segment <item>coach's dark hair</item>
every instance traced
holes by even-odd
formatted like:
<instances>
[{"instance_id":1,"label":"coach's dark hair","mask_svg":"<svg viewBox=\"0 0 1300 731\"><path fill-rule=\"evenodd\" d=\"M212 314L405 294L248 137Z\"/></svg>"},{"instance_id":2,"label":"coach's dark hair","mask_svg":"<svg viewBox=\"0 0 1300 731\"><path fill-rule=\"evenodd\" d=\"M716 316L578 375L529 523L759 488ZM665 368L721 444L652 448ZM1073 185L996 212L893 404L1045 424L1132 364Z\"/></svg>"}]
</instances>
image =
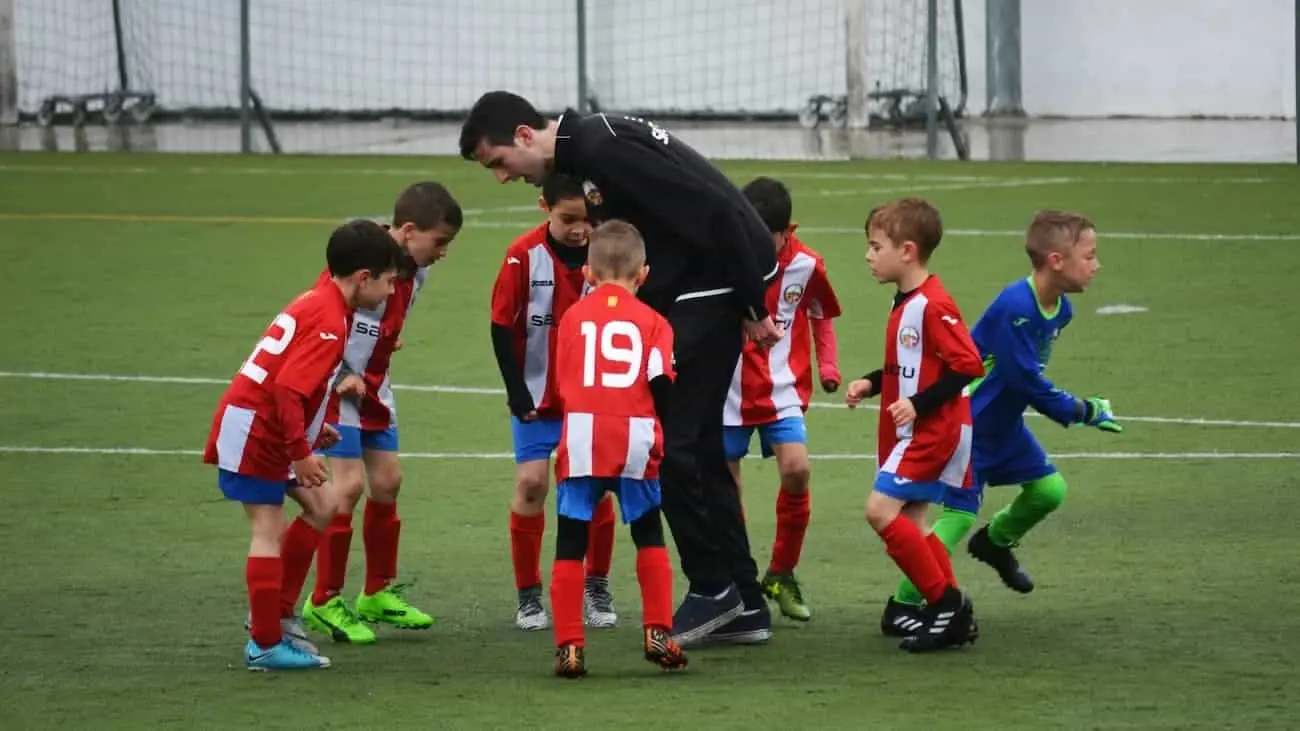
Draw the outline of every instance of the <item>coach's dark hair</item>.
<instances>
[{"instance_id":1,"label":"coach's dark hair","mask_svg":"<svg viewBox=\"0 0 1300 731\"><path fill-rule=\"evenodd\" d=\"M491 146L512 145L516 130L520 126L528 126L536 130L546 129L548 122L529 101L518 95L508 91L499 90L485 93L475 102L462 126L459 142L461 156L467 160L473 160L475 148L484 140Z\"/></svg>"},{"instance_id":2,"label":"coach's dark hair","mask_svg":"<svg viewBox=\"0 0 1300 731\"><path fill-rule=\"evenodd\" d=\"M395 203L391 226L398 227L410 222L420 231L429 231L443 224L459 230L463 224L463 212L459 204L442 184L431 181L422 181L409 186L400 193Z\"/></svg>"},{"instance_id":3,"label":"coach's dark hair","mask_svg":"<svg viewBox=\"0 0 1300 731\"><path fill-rule=\"evenodd\" d=\"M330 236L326 250L327 265L332 276L346 277L364 269L377 277L385 272L396 271L400 268L405 257L405 252L384 226L366 219L356 219L339 226Z\"/></svg>"},{"instance_id":4,"label":"coach's dark hair","mask_svg":"<svg viewBox=\"0 0 1300 731\"><path fill-rule=\"evenodd\" d=\"M542 186L542 198L548 206L553 206L558 202L566 199L577 198L585 200L585 194L581 182L570 176L562 174L551 174L545 180Z\"/></svg>"},{"instance_id":5,"label":"coach's dark hair","mask_svg":"<svg viewBox=\"0 0 1300 731\"><path fill-rule=\"evenodd\" d=\"M744 186L742 193L755 209L771 233L783 233L789 228L792 216L792 201L789 191L783 183L770 177L758 177Z\"/></svg>"}]
</instances>

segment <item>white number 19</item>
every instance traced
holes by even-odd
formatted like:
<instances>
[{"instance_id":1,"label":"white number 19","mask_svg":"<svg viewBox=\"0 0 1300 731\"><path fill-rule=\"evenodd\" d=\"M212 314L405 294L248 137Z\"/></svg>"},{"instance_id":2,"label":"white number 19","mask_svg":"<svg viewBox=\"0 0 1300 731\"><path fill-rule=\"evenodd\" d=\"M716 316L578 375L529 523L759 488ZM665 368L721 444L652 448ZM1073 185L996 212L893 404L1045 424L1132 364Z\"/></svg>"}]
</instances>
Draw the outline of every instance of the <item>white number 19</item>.
<instances>
[{"instance_id":1,"label":"white number 19","mask_svg":"<svg viewBox=\"0 0 1300 731\"><path fill-rule=\"evenodd\" d=\"M628 388L635 384L640 374L644 350L640 330L633 323L626 321L612 321L599 328L593 321L582 321L580 325L580 332L584 340L583 377L584 388L596 385L597 359L597 347L603 360L626 365L623 370L607 371L600 372L600 383L602 387L619 389ZM626 337L631 343L626 346L616 344L613 339L617 336Z\"/></svg>"},{"instance_id":2,"label":"white number 19","mask_svg":"<svg viewBox=\"0 0 1300 731\"><path fill-rule=\"evenodd\" d=\"M273 320L273 325L277 326L282 330L282 334L277 338L268 335L261 339L258 344L238 372L259 384L264 382L268 374L266 370L253 362L260 352L264 352L273 356L282 354L294 336L296 329L296 319L289 314L281 313Z\"/></svg>"}]
</instances>

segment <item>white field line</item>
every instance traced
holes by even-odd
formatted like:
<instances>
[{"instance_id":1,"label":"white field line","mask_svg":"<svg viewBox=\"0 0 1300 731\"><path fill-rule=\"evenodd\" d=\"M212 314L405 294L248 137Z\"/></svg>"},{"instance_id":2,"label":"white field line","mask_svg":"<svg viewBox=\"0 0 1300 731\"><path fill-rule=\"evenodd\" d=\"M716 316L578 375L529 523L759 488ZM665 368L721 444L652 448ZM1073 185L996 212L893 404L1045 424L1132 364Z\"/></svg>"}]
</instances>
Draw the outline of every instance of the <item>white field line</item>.
<instances>
[{"instance_id":1,"label":"white field line","mask_svg":"<svg viewBox=\"0 0 1300 731\"><path fill-rule=\"evenodd\" d=\"M878 188L842 188L817 190L814 194L820 197L849 197L876 194L890 194L944 191L977 190L1015 188L1050 185L1060 185L1081 182L1082 178L1055 177L1053 178L1016 178L975 182L963 182L911 185L896 185Z\"/></svg>"},{"instance_id":2,"label":"white field line","mask_svg":"<svg viewBox=\"0 0 1300 731\"><path fill-rule=\"evenodd\" d=\"M206 385L227 385L230 379L200 377L40 372L10 371L0 371L1 378L132 383ZM1170 424L1223 427L1246 427L1276 429L1300 429L1300 422L1213 419L1194 417L1142 416L1117 414L1116 418L1122 422ZM436 385L392 384L394 390L403 391L489 395L506 395L503 388ZM817 408L847 409L843 404L815 401L810 406ZM880 407L874 404L863 404L857 409L877 412ZM1031 416L1040 416L1033 412L1029 412Z\"/></svg>"},{"instance_id":3,"label":"white field line","mask_svg":"<svg viewBox=\"0 0 1300 731\"><path fill-rule=\"evenodd\" d=\"M1049 455L1054 460L1172 460L1183 461L1206 460L1276 460L1300 458L1300 452L1068 452ZM139 447L49 447L18 445L0 445L0 454L89 455L114 456L174 456L197 457L202 456L202 449L158 449ZM400 452L402 459L457 460L510 460L514 458L513 453L503 452ZM876 459L873 454L834 454L811 454L810 459L824 461L866 461Z\"/></svg>"}]
</instances>

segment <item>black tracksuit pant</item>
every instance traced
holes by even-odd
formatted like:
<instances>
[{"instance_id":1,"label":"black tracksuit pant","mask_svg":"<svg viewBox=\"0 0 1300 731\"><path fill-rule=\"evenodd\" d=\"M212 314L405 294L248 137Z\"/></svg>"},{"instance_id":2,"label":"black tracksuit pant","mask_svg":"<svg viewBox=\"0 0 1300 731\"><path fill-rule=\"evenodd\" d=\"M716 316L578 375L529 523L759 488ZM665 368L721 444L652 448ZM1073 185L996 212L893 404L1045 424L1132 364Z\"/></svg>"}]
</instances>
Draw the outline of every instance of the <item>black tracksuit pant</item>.
<instances>
[{"instance_id":1,"label":"black tracksuit pant","mask_svg":"<svg viewBox=\"0 0 1300 731\"><path fill-rule=\"evenodd\" d=\"M675 337L676 378L667 414L662 418L666 450L661 468L662 510L672 532L681 564L693 592L712 596L720 593L734 581L749 607L761 606L763 600L745 526L737 483L728 469L723 440L723 413L730 384L743 347L742 317L737 305L724 295L675 302L668 315Z\"/></svg>"}]
</instances>

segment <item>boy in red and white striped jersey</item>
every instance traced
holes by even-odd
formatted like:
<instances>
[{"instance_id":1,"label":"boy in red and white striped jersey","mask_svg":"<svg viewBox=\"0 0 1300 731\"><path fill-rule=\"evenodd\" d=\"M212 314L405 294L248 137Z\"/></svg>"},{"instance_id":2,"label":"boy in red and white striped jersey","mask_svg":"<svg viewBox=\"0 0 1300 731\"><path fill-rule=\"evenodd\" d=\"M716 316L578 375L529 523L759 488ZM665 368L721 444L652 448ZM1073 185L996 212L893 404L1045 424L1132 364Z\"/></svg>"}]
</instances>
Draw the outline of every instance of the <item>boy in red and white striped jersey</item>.
<instances>
[{"instance_id":1,"label":"boy in red and white striped jersey","mask_svg":"<svg viewBox=\"0 0 1300 731\"><path fill-rule=\"evenodd\" d=\"M586 276L594 289L566 312L558 327L555 385L562 411L562 433L556 458L557 504L557 535L551 587L556 645L555 673L565 678L586 675L583 622L584 566L590 523L598 507L614 493L637 549L636 572L642 595L644 659L668 670L685 668L687 657L669 635L673 622L672 571L666 550L660 508L659 466L664 453L664 437L659 416L669 396L673 377L673 331L667 320L635 297L647 274L644 243L636 227L616 219L603 224L592 233Z\"/></svg>"},{"instance_id":2,"label":"boy in red and white striped jersey","mask_svg":"<svg viewBox=\"0 0 1300 731\"><path fill-rule=\"evenodd\" d=\"M758 432L762 457L775 457L781 485L776 500L776 532L769 566L763 581L764 593L776 603L785 617L804 622L812 617L795 574L810 518L809 467L805 418L813 390L812 352L815 344L820 384L828 394L837 390L841 381L832 319L841 315L839 302L827 274L822 257L795 237L790 192L781 182L760 176L741 190L770 230L777 253L778 274L767 290L767 308L786 335L769 349L747 343L738 362L724 411L724 439L728 462L737 482L741 486L740 461L747 455L754 432ZM753 642L765 638L741 624L732 632L726 625L709 636L712 641Z\"/></svg>"},{"instance_id":3,"label":"boy in red and white striped jersey","mask_svg":"<svg viewBox=\"0 0 1300 731\"><path fill-rule=\"evenodd\" d=\"M543 602L540 562L551 457L559 443L561 428L559 405L555 396L556 325L589 288L582 271L587 261L587 238L591 231L583 188L577 180L560 175L551 175L542 186L540 205L548 217L543 223L522 235L507 249L492 292L491 333L496 359L507 392L516 464L516 486L510 506L509 534L517 597L515 625L525 631L544 630L550 625ZM591 524L587 568L586 610L588 627L614 627L617 620L607 582L611 562L615 519L612 501L602 501Z\"/></svg>"},{"instance_id":4,"label":"boy in red and white striped jersey","mask_svg":"<svg viewBox=\"0 0 1300 731\"><path fill-rule=\"evenodd\" d=\"M394 293L376 307L358 309L348 336L343 365L327 410L327 420L340 434L339 442L325 452L331 472L329 488L336 509L317 551L316 586L303 605L302 615L307 624L339 641L367 645L377 640L374 631L364 622L385 623L402 629L426 629L434 619L404 598L402 585L396 583L400 527L396 501L403 481L398 456L398 422L390 375L391 358L401 346L401 333L411 308L433 264L443 258L463 223L462 209L444 186L429 181L412 184L398 195L388 233L406 253L404 270L394 283ZM342 597L353 530L353 513L369 487L364 509L362 535L365 552L365 583L352 607Z\"/></svg>"},{"instance_id":5,"label":"boy in red and white striped jersey","mask_svg":"<svg viewBox=\"0 0 1300 731\"><path fill-rule=\"evenodd\" d=\"M316 490L326 481L325 467L311 449L330 447L340 436L323 419L332 381L342 360L354 310L378 305L391 295L403 252L380 225L361 219L335 229L327 246L328 275L279 313L233 379L217 406L204 453L204 462L218 467L218 485L227 499L241 503L251 525L252 538L245 568L250 607L249 640L245 649L246 665L253 670L328 668L330 663L306 640L292 615L329 513L327 497ZM302 506L303 513L286 528L283 507L286 494Z\"/></svg>"},{"instance_id":6,"label":"boy in red and white striped jersey","mask_svg":"<svg viewBox=\"0 0 1300 731\"><path fill-rule=\"evenodd\" d=\"M971 472L972 420L965 386L985 373L982 361L956 305L936 275L931 275L927 263L943 237L941 215L929 202L916 198L905 198L874 208L867 220L867 260L877 281L898 285L886 330L884 367L850 384L845 397L850 408L869 396L880 395L882 407L878 424L877 475L866 505L866 518L885 544L887 553L925 597L927 604L922 626L899 646L915 653L972 643L977 635L970 599L957 587L947 549L941 540L930 532L926 514L931 503L942 503L950 489L969 489L973 484Z\"/></svg>"}]
</instances>

